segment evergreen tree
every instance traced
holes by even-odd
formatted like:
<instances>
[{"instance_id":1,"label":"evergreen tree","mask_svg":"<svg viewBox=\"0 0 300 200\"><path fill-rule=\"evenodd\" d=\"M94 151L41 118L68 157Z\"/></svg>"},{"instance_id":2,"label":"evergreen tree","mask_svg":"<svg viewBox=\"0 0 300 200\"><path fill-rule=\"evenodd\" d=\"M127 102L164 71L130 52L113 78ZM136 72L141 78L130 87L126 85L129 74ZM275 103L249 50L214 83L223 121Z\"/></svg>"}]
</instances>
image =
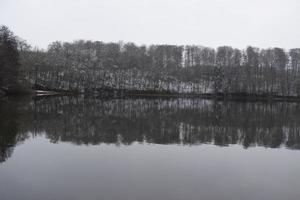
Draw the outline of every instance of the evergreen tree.
<instances>
[{"instance_id":1,"label":"evergreen tree","mask_svg":"<svg viewBox=\"0 0 300 200\"><path fill-rule=\"evenodd\" d=\"M19 65L19 55L17 47L17 40L13 33L5 26L0 26L0 87L2 91L9 92L13 91L17 88Z\"/></svg>"}]
</instances>

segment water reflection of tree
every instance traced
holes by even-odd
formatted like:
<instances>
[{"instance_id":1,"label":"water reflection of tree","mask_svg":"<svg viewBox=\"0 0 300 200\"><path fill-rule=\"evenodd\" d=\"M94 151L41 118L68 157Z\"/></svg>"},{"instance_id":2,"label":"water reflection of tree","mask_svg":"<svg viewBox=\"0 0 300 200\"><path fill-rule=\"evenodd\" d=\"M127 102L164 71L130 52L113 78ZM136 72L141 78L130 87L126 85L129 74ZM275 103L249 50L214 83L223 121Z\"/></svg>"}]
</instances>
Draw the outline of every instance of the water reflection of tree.
<instances>
[{"instance_id":1,"label":"water reflection of tree","mask_svg":"<svg viewBox=\"0 0 300 200\"><path fill-rule=\"evenodd\" d=\"M285 145L291 148L298 148L299 139L300 111L298 103L265 103L261 102L253 103L231 102L215 102L192 99L172 99L168 100L154 99L150 100L140 99L110 100L57 98L38 102L36 106L39 130L45 130L49 138L53 141L69 141L75 144L121 143L126 144L130 144L135 141L142 142L144 141L153 143L166 144L179 143L188 144L213 143L217 145L224 146L231 144L242 144L245 148L258 145L275 148L280 146Z\"/></svg>"},{"instance_id":2,"label":"water reflection of tree","mask_svg":"<svg viewBox=\"0 0 300 200\"><path fill-rule=\"evenodd\" d=\"M25 134L22 130L24 123L28 122L29 118L28 120L23 120L27 118L25 118L26 112L22 112L22 104L26 105L28 99L21 98L23 99L8 98L10 99L2 99L0 102L0 158L0 163L5 161L8 157L10 157L16 144L19 142L24 141L28 136L28 134Z\"/></svg>"},{"instance_id":3,"label":"water reflection of tree","mask_svg":"<svg viewBox=\"0 0 300 200\"><path fill-rule=\"evenodd\" d=\"M16 106L9 102L9 106L1 104L1 119L0 125L1 131L1 141L0 145L2 162L11 153L12 146L27 137L28 132L36 134L46 133L47 137L53 142L70 142L74 144L88 144L111 143L128 145L134 142L147 142L161 144L177 144L192 145L204 143L211 143L221 146L226 146L230 144L240 144L247 148L251 146L262 146L274 148L285 146L292 149L300 149L300 109L299 104L278 102L272 103L256 102L256 103L212 101L193 99L120 99L108 100L59 97L53 98L40 99L36 101Z\"/></svg>"}]
</instances>

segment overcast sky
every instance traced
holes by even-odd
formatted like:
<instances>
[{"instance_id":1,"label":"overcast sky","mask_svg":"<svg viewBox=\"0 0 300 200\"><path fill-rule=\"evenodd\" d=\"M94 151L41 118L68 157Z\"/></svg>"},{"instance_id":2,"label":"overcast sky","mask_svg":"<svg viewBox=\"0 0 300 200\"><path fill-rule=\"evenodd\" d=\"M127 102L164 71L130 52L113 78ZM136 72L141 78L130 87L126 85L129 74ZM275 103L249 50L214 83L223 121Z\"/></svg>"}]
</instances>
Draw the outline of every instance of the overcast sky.
<instances>
[{"instance_id":1,"label":"overcast sky","mask_svg":"<svg viewBox=\"0 0 300 200\"><path fill-rule=\"evenodd\" d=\"M271 47L295 48L300 46L300 0L0 0L0 24L6 25L18 35L32 44L44 48L52 41L72 41L78 39L109 41L116 42L120 40L134 42L138 44L194 44L212 47L226 45L241 48L251 45L264 48Z\"/></svg>"}]
</instances>

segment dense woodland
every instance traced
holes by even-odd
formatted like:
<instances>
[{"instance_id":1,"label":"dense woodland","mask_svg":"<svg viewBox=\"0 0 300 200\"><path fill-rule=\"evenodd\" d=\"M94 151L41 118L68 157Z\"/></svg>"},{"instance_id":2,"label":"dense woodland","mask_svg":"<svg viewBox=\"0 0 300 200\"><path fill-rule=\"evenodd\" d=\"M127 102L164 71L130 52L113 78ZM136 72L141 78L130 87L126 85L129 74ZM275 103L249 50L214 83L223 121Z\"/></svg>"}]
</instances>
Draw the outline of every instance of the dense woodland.
<instances>
[{"instance_id":1,"label":"dense woodland","mask_svg":"<svg viewBox=\"0 0 300 200\"><path fill-rule=\"evenodd\" d=\"M281 48L260 49L250 46L243 50L233 48L229 46L222 46L215 49L201 46L189 45L185 46L163 45L138 46L133 43L106 43L98 41L88 41L80 40L72 42L52 42L46 50L34 49L24 41L18 38L3 25L0 29L0 84L2 89L8 89L14 83L22 82L23 87L26 82L30 88L47 90L66 91L85 93L99 93L105 90L128 91L146 93L199 94L257 96L300 96L300 49L292 49L287 51Z\"/></svg>"}]
</instances>

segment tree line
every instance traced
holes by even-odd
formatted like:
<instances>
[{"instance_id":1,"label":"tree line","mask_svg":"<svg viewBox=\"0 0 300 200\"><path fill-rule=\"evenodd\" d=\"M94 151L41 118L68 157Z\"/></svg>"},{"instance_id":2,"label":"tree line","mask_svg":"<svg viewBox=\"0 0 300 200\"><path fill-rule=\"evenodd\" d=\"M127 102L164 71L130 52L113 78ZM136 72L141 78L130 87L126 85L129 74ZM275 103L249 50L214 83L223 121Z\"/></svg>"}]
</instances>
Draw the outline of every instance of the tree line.
<instances>
[{"instance_id":1,"label":"tree line","mask_svg":"<svg viewBox=\"0 0 300 200\"><path fill-rule=\"evenodd\" d=\"M29 82L31 87L43 89L85 92L98 92L106 89L135 91L146 92L196 94L231 95L287 96L300 96L300 49L291 49L287 51L281 48L275 48L261 49L249 46L242 50L226 46L222 46L215 49L207 47L192 45L181 46L175 45L136 45L132 43L119 42L115 43L106 43L98 41L89 41L79 40L72 42L61 42L57 41L50 44L46 50L34 49L24 41L15 37L6 27L2 27L0 33L0 47L1 65L0 80L1 87L8 84L7 76L14 80L13 76L4 75L10 72L14 74L21 73L21 77ZM8 46L4 41L11 41Z\"/></svg>"}]
</instances>

